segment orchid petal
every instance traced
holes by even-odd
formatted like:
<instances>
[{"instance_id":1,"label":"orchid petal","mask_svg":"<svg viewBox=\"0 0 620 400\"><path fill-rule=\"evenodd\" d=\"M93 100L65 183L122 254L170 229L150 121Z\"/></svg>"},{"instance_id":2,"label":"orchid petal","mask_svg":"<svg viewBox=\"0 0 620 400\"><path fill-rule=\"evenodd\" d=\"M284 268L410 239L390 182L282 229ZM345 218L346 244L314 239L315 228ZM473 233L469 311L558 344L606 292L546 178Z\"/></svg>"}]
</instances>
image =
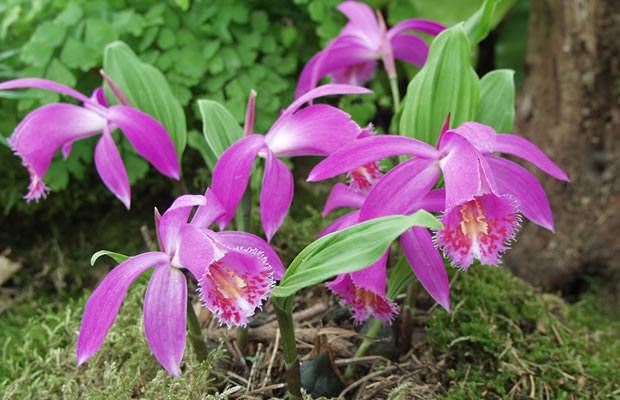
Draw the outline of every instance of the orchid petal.
<instances>
[{"instance_id":1,"label":"orchid petal","mask_svg":"<svg viewBox=\"0 0 620 400\"><path fill-rule=\"evenodd\" d=\"M121 157L109 131L107 125L95 148L94 159L96 168L101 178L110 191L129 209L131 194L129 181L126 170Z\"/></svg>"},{"instance_id":2,"label":"orchid petal","mask_svg":"<svg viewBox=\"0 0 620 400\"><path fill-rule=\"evenodd\" d=\"M381 296L385 296L386 284L386 275L387 259L389 251L386 251L379 259L369 266L361 270L351 273L351 278L356 286L373 292Z\"/></svg>"},{"instance_id":3,"label":"orchid petal","mask_svg":"<svg viewBox=\"0 0 620 400\"><path fill-rule=\"evenodd\" d=\"M343 75L343 71L358 64L372 62L377 58L378 54L375 54L362 44L357 43L355 39L347 36L342 36L335 39L329 43L327 48L314 55L304 67L298 81L295 95L297 99L315 89L318 82L326 75L331 74L335 83L340 84L346 83L351 84L362 83L356 80L352 81L350 73L348 76ZM369 78L368 71L365 71L360 78ZM310 99L303 102L312 101L312 99L324 95L317 95ZM340 92L328 94L345 94ZM300 103L295 109L299 108L303 103Z\"/></svg>"},{"instance_id":4,"label":"orchid petal","mask_svg":"<svg viewBox=\"0 0 620 400\"><path fill-rule=\"evenodd\" d=\"M215 237L222 242L226 242L230 246L235 249L243 249L247 251L254 249L258 250L266 259L266 263L270 265L272 269L274 278L279 281L283 276L285 272L285 269L278 255L266 241L259 237L250 233L233 231L224 231L222 232L213 233Z\"/></svg>"},{"instance_id":5,"label":"orchid petal","mask_svg":"<svg viewBox=\"0 0 620 400\"><path fill-rule=\"evenodd\" d=\"M422 209L431 212L438 213L444 211L445 207L445 188L437 189L429 191L420 201L415 202L411 209L416 209L414 210Z\"/></svg>"},{"instance_id":6,"label":"orchid petal","mask_svg":"<svg viewBox=\"0 0 620 400\"><path fill-rule=\"evenodd\" d=\"M514 155L528 161L548 174L560 180L569 181L569 179L564 171L563 171L546 156L537 146L525 139L519 136L508 134L497 134L497 141L493 151L494 152L504 153Z\"/></svg>"},{"instance_id":7,"label":"orchid petal","mask_svg":"<svg viewBox=\"0 0 620 400\"><path fill-rule=\"evenodd\" d=\"M267 152L267 158L261 190L260 205L261 218L267 241L270 241L273 236L280 226L292 202L294 185L292 173L284 163L275 157L274 153L269 150Z\"/></svg>"},{"instance_id":8,"label":"orchid petal","mask_svg":"<svg viewBox=\"0 0 620 400\"><path fill-rule=\"evenodd\" d=\"M416 31L424 33L435 36L447 28L443 25L434 21L422 19L408 19L397 24L388 30L388 38L391 39L403 32L409 30Z\"/></svg>"},{"instance_id":9,"label":"orchid petal","mask_svg":"<svg viewBox=\"0 0 620 400\"><path fill-rule=\"evenodd\" d=\"M100 133L106 125L106 120L93 111L76 105L61 103L56 103L43 106L28 114L19 124L10 138L9 143L18 156L20 156L24 164L29 167L41 178L45 175L53 157L57 150L67 143Z\"/></svg>"},{"instance_id":10,"label":"orchid petal","mask_svg":"<svg viewBox=\"0 0 620 400\"><path fill-rule=\"evenodd\" d=\"M193 225L185 224L179 230L180 242L175 257L172 262L173 266L188 269L197 280L201 279L205 272L207 267L213 262L215 253L214 245L208 235L201 229Z\"/></svg>"},{"instance_id":11,"label":"orchid petal","mask_svg":"<svg viewBox=\"0 0 620 400\"><path fill-rule=\"evenodd\" d=\"M325 104L317 104L305 108L283 119L269 131L265 138L268 146L276 155L286 157L306 155L326 155L331 153L347 143L356 139L360 132L359 126L351 119L350 115L339 109Z\"/></svg>"},{"instance_id":12,"label":"orchid petal","mask_svg":"<svg viewBox=\"0 0 620 400\"><path fill-rule=\"evenodd\" d=\"M457 128L450 131L463 137L479 151L483 154L487 154L495 151L497 134L492 127L475 122L467 122L462 124Z\"/></svg>"},{"instance_id":13,"label":"orchid petal","mask_svg":"<svg viewBox=\"0 0 620 400\"><path fill-rule=\"evenodd\" d=\"M206 205L198 207L191 221L191 224L201 228L207 228L219 217L223 215L226 211L223 205L222 205L212 189L208 188L205 193Z\"/></svg>"},{"instance_id":14,"label":"orchid petal","mask_svg":"<svg viewBox=\"0 0 620 400\"><path fill-rule=\"evenodd\" d=\"M164 175L178 180L180 177L180 172L179 163L174 144L172 140L161 123L151 116L141 111L128 106L111 106L108 110L108 120L113 123L119 126L129 141L139 154L148 161L160 172Z\"/></svg>"},{"instance_id":15,"label":"orchid petal","mask_svg":"<svg viewBox=\"0 0 620 400\"><path fill-rule=\"evenodd\" d=\"M333 83L345 83L353 85L361 85L373 77L377 68L377 62L373 60L371 61L363 61L347 66L347 67L330 72L330 75Z\"/></svg>"},{"instance_id":16,"label":"orchid petal","mask_svg":"<svg viewBox=\"0 0 620 400\"><path fill-rule=\"evenodd\" d=\"M242 138L229 147L221 156L214 168L211 188L226 210L225 214L218 218L218 224L221 230L228 224L235 214L238 204L246 189L254 160L260 149L264 147L265 143L265 136L255 134Z\"/></svg>"},{"instance_id":17,"label":"orchid petal","mask_svg":"<svg viewBox=\"0 0 620 400\"><path fill-rule=\"evenodd\" d=\"M444 177L446 192L446 208L450 208L456 205L471 200L479 193L482 186L481 173L479 165L479 153L473 145L459 135L452 134L443 136L441 150L445 151L445 156L441 159L440 164Z\"/></svg>"},{"instance_id":18,"label":"orchid petal","mask_svg":"<svg viewBox=\"0 0 620 400\"><path fill-rule=\"evenodd\" d=\"M45 79L35 78L23 78L21 79L17 79L0 83L0 90L24 88L40 88L71 96L84 103L90 104L94 103L89 98L73 89L59 83Z\"/></svg>"},{"instance_id":19,"label":"orchid petal","mask_svg":"<svg viewBox=\"0 0 620 400\"><path fill-rule=\"evenodd\" d=\"M542 187L536 178L527 170L514 162L498 157L490 155L486 157L493 170L498 190L501 194L507 194L519 202L518 210L526 217L535 223L555 233L552 213L547 197Z\"/></svg>"},{"instance_id":20,"label":"orchid petal","mask_svg":"<svg viewBox=\"0 0 620 400\"><path fill-rule=\"evenodd\" d=\"M318 181L330 178L343 173L351 171L361 166L377 160L398 155L407 155L416 156L427 159L439 159L439 153L435 148L425 143L418 140L406 137L387 135L378 135L359 139L347 144L330 155L313 169L308 176L307 181Z\"/></svg>"},{"instance_id":21,"label":"orchid petal","mask_svg":"<svg viewBox=\"0 0 620 400\"><path fill-rule=\"evenodd\" d=\"M361 208L366 198L362 193L353 189L342 183L336 183L330 193L326 202L322 215L325 218L333 209L341 207L350 207Z\"/></svg>"},{"instance_id":22,"label":"orchid petal","mask_svg":"<svg viewBox=\"0 0 620 400\"><path fill-rule=\"evenodd\" d=\"M147 288L144 303L144 327L146 337L153 354L163 367L172 375L178 378L180 373L179 369L185 348L186 330L187 284L185 277L181 271L168 265L160 265L154 271Z\"/></svg>"},{"instance_id":23,"label":"orchid petal","mask_svg":"<svg viewBox=\"0 0 620 400\"><path fill-rule=\"evenodd\" d=\"M412 207L425 196L439 178L440 170L432 160L414 158L398 165L385 175L377 184L369 194L361 210L360 222L383 216L403 214L408 214L413 211Z\"/></svg>"},{"instance_id":24,"label":"orchid petal","mask_svg":"<svg viewBox=\"0 0 620 400\"><path fill-rule=\"evenodd\" d=\"M358 223L359 219L360 211L356 210L343 216L339 218L334 221L323 230L317 237L317 239L322 237L330 233L345 229Z\"/></svg>"},{"instance_id":25,"label":"orchid petal","mask_svg":"<svg viewBox=\"0 0 620 400\"><path fill-rule=\"evenodd\" d=\"M297 99L283 112L278 120L274 124L270 130L275 130L276 126L286 117L291 114L292 114L304 104L313 100L316 98L331 95L356 94L360 94L373 93L369 89L358 86L343 84L327 84L315 88L309 91Z\"/></svg>"},{"instance_id":26,"label":"orchid petal","mask_svg":"<svg viewBox=\"0 0 620 400\"><path fill-rule=\"evenodd\" d=\"M161 252L149 252L131 258L111 270L91 295L86 305L77 344L77 365L81 365L95 353L101 345L119 310L124 297L129 287L136 278L145 271L155 265L164 265L168 263L168 256Z\"/></svg>"},{"instance_id":27,"label":"orchid petal","mask_svg":"<svg viewBox=\"0 0 620 400\"><path fill-rule=\"evenodd\" d=\"M102 87L97 87L93 92L90 97L90 100L108 109L108 105L106 100L105 97L104 91Z\"/></svg>"},{"instance_id":28,"label":"orchid petal","mask_svg":"<svg viewBox=\"0 0 620 400\"><path fill-rule=\"evenodd\" d=\"M427 229L422 227L415 227L401 235L401 244L405 255L418 279L427 291L446 311L450 312L450 296L449 281L443 260L439 252L434 245L431 235Z\"/></svg>"},{"instance_id":29,"label":"orchid petal","mask_svg":"<svg viewBox=\"0 0 620 400\"><path fill-rule=\"evenodd\" d=\"M429 46L424 40L417 36L409 34L401 34L391 38L390 42L395 58L403 60L411 64L421 68L425 64L429 50Z\"/></svg>"},{"instance_id":30,"label":"orchid petal","mask_svg":"<svg viewBox=\"0 0 620 400\"><path fill-rule=\"evenodd\" d=\"M173 255L177 249L181 239L179 232L182 226L188 223L189 214L194 206L204 206L206 203L206 198L201 195L183 195L176 199L161 217L159 225L159 237L160 241L163 245L162 251L164 251L168 254Z\"/></svg>"},{"instance_id":31,"label":"orchid petal","mask_svg":"<svg viewBox=\"0 0 620 400\"><path fill-rule=\"evenodd\" d=\"M353 34L362 38L369 43L377 42L380 34L379 25L373 10L366 4L354 1L345 1L335 8L345 15L349 20L341 34Z\"/></svg>"},{"instance_id":32,"label":"orchid petal","mask_svg":"<svg viewBox=\"0 0 620 400\"><path fill-rule=\"evenodd\" d=\"M272 277L272 271L267 264L263 256L252 249L252 251L229 251L221 258L211 264L203 277L199 282L202 301L206 307L218 317L221 322L231 326L247 325L248 317L253 315L264 299L266 299L274 284Z\"/></svg>"}]
</instances>

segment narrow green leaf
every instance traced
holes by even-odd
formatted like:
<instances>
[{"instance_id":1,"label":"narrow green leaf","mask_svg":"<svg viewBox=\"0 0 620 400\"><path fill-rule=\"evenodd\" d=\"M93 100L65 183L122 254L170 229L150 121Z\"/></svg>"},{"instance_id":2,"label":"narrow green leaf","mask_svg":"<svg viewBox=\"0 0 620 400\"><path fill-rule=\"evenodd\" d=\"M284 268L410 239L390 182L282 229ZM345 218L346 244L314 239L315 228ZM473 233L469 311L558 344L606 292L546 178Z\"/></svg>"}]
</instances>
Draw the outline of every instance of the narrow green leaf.
<instances>
[{"instance_id":1,"label":"narrow green leaf","mask_svg":"<svg viewBox=\"0 0 620 400\"><path fill-rule=\"evenodd\" d=\"M217 158L207 143L205 137L196 131L190 131L188 137L188 146L193 149L199 151L206 165L212 170L217 161Z\"/></svg>"},{"instance_id":2,"label":"narrow green leaf","mask_svg":"<svg viewBox=\"0 0 620 400\"><path fill-rule=\"evenodd\" d=\"M485 1L478 11L471 16L465 23L464 28L472 49L487 36L492 25L494 10L499 0L485 0Z\"/></svg>"},{"instance_id":3,"label":"narrow green leaf","mask_svg":"<svg viewBox=\"0 0 620 400\"><path fill-rule=\"evenodd\" d=\"M105 255L110 257L120 264L130 258L130 257L122 254L109 251L105 250L101 250L95 253L94 253L92 257L91 258L91 266L94 265L98 258Z\"/></svg>"},{"instance_id":4,"label":"narrow green leaf","mask_svg":"<svg viewBox=\"0 0 620 400\"><path fill-rule=\"evenodd\" d=\"M421 209L410 216L389 216L371 220L325 236L312 243L302 250L289 266L281 282L272 292L273 297L283 297L288 296L305 287L318 283L342 273L349 273L365 268L380 258L389 246L391 242L407 230L416 225L441 229L442 226L433 215Z\"/></svg>"},{"instance_id":5,"label":"narrow green leaf","mask_svg":"<svg viewBox=\"0 0 620 400\"><path fill-rule=\"evenodd\" d=\"M163 124L174 143L179 159L181 159L187 142L187 134L186 119L181 104L175 97L163 74L156 68L151 65L142 63L135 54L125 43L118 41L106 46L104 53L104 70L121 89L127 98L131 105L151 115ZM107 85L104 85L106 97L109 103L119 103Z\"/></svg>"},{"instance_id":6,"label":"narrow green leaf","mask_svg":"<svg viewBox=\"0 0 620 400\"><path fill-rule=\"evenodd\" d=\"M415 276L407 258L402 254L399 260L392 270L388 280L387 287L386 296L393 300L407 287L415 280Z\"/></svg>"},{"instance_id":7,"label":"narrow green leaf","mask_svg":"<svg viewBox=\"0 0 620 400\"><path fill-rule=\"evenodd\" d=\"M449 123L451 128L457 127L464 122L472 121L475 115L480 93L480 82L471 64L471 52L469 42L463 30L463 25L459 24L444 31L435 38L431 45L427 61L422 69L410 82L407 91L400 121L400 135L412 137L434 145L440 133L441 128L448 114L452 115Z\"/></svg>"},{"instance_id":8,"label":"narrow green leaf","mask_svg":"<svg viewBox=\"0 0 620 400\"><path fill-rule=\"evenodd\" d=\"M212 100L199 100L198 105L203 121L203 132L207 145L217 161L224 151L243 136L243 131L232 114L221 104ZM209 165L209 169L213 170L214 165Z\"/></svg>"},{"instance_id":9,"label":"narrow green leaf","mask_svg":"<svg viewBox=\"0 0 620 400\"><path fill-rule=\"evenodd\" d=\"M501 69L489 72L480 80L481 88L480 100L476 114L475 121L491 126L499 133L508 133L512 131L515 112L515 95L514 70Z\"/></svg>"}]
</instances>

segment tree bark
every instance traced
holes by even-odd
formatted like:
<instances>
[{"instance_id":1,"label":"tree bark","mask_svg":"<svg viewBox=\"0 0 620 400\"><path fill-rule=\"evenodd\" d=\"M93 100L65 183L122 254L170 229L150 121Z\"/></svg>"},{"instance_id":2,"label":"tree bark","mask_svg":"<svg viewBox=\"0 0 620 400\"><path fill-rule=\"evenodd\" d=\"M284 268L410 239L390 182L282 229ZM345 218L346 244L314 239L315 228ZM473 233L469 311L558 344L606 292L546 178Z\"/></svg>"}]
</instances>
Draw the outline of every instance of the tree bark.
<instances>
[{"instance_id":1,"label":"tree bark","mask_svg":"<svg viewBox=\"0 0 620 400\"><path fill-rule=\"evenodd\" d=\"M515 131L537 145L569 175L570 183L560 182L530 167L548 194L555 221L556 234L549 232L524 219L524 223L513 250L506 254L506 264L519 275L536 285L562 289L570 292L585 275L615 275L617 281L620 262L620 184L618 180L620 168L620 0L532 0L532 5L526 61L527 77L518 97Z\"/></svg>"}]
</instances>

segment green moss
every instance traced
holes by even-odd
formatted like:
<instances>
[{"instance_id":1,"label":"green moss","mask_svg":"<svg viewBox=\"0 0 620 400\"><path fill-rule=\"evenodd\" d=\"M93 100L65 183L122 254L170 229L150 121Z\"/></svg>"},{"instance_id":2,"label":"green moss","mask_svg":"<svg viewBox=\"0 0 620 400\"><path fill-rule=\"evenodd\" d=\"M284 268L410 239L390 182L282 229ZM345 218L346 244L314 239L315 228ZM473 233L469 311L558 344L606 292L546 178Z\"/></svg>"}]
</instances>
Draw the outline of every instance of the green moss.
<instances>
[{"instance_id":1,"label":"green moss","mask_svg":"<svg viewBox=\"0 0 620 400\"><path fill-rule=\"evenodd\" d=\"M429 318L427 330L430 344L435 352L443 354L453 368L446 372L453 380L447 397L451 399L516 398L520 396L562 398L571 393L579 393L580 398L600 398L604 394L611 396L615 382L620 381L620 371L617 356L620 352L620 344L617 340L620 323L609 315L600 312L594 305L598 299L590 297L575 305L569 305L555 295L538 292L504 268L475 266L466 273L459 272L451 289L452 314L439 309Z\"/></svg>"},{"instance_id":2,"label":"green moss","mask_svg":"<svg viewBox=\"0 0 620 400\"><path fill-rule=\"evenodd\" d=\"M20 399L36 398L55 399L130 399L135 397L165 399L202 399L209 394L218 393L216 386L217 373L211 367L218 358L222 357L222 348L214 350L203 364L197 361L188 345L182 364L182 374L180 379L173 378L160 366L149 349L144 334L142 318L142 305L147 279L146 275L132 285L117 317L99 351L82 366L76 367L75 347L87 294L77 301L73 301L61 309L41 308L28 315L26 310L15 309L3 316L3 328L0 332L1 351L3 361L0 365L0 393L5 393L3 398Z\"/></svg>"}]
</instances>

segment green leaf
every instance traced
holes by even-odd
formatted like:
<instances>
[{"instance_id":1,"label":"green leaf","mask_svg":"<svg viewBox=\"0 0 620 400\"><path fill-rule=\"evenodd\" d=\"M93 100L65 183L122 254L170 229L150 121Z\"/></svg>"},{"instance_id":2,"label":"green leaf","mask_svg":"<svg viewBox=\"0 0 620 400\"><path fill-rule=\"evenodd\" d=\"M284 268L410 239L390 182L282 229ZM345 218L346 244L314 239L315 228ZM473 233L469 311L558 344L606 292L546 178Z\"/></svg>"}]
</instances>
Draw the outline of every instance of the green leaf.
<instances>
[{"instance_id":1,"label":"green leaf","mask_svg":"<svg viewBox=\"0 0 620 400\"><path fill-rule=\"evenodd\" d=\"M87 71L94 67L98 64L99 53L90 47L78 40L70 36L63 47L60 57L61 61L68 67L72 69L80 69L83 71Z\"/></svg>"},{"instance_id":2,"label":"green leaf","mask_svg":"<svg viewBox=\"0 0 620 400\"><path fill-rule=\"evenodd\" d=\"M66 30L66 26L60 23L47 21L42 24L38 27L33 35L30 40L36 42L43 43L53 48L54 48L62 44L65 38Z\"/></svg>"},{"instance_id":3,"label":"green leaf","mask_svg":"<svg viewBox=\"0 0 620 400\"><path fill-rule=\"evenodd\" d=\"M158 46L163 50L168 50L176 45L176 39L175 34L173 30L168 28L163 28L160 32L157 41Z\"/></svg>"},{"instance_id":4,"label":"green leaf","mask_svg":"<svg viewBox=\"0 0 620 400\"><path fill-rule=\"evenodd\" d=\"M180 103L174 96L171 89L162 73L151 65L142 63L130 48L124 42L114 42L106 46L104 53L104 70L121 89L127 98L131 105L151 115L163 124L174 143L179 159L181 159L187 140L186 118ZM107 100L112 103L115 98L107 84L104 85Z\"/></svg>"},{"instance_id":5,"label":"green leaf","mask_svg":"<svg viewBox=\"0 0 620 400\"><path fill-rule=\"evenodd\" d=\"M63 84L70 87L74 87L77 82L75 77L71 71L56 58L54 58L50 64L47 71L46 78L53 81Z\"/></svg>"},{"instance_id":6,"label":"green leaf","mask_svg":"<svg viewBox=\"0 0 620 400\"><path fill-rule=\"evenodd\" d=\"M415 280L415 276L407 258L402 254L399 260L392 270L388 279L386 295L389 298L393 300L406 288Z\"/></svg>"},{"instance_id":7,"label":"green leaf","mask_svg":"<svg viewBox=\"0 0 620 400\"><path fill-rule=\"evenodd\" d=\"M404 103L401 117L399 134L419 139L434 146L442 126L449 112L451 116L450 127L454 128L465 122L473 120L479 99L480 89L479 79L471 65L471 52L469 43L461 24L443 31L431 44L428 58L425 65L409 84Z\"/></svg>"},{"instance_id":8,"label":"green leaf","mask_svg":"<svg viewBox=\"0 0 620 400\"><path fill-rule=\"evenodd\" d=\"M100 53L108 43L115 41L118 37L118 35L113 24L103 20L94 18L90 18L86 21L85 40L86 45Z\"/></svg>"},{"instance_id":9,"label":"green leaf","mask_svg":"<svg viewBox=\"0 0 620 400\"><path fill-rule=\"evenodd\" d=\"M464 29L466 33L472 49L487 36L490 29L491 29L494 11L499 0L485 0L482 6L464 24Z\"/></svg>"},{"instance_id":10,"label":"green leaf","mask_svg":"<svg viewBox=\"0 0 620 400\"><path fill-rule=\"evenodd\" d=\"M105 250L101 250L95 253L94 253L90 260L91 266L94 265L98 258L105 255L110 257L115 260L119 264L132 257L130 257L122 254L109 251Z\"/></svg>"},{"instance_id":11,"label":"green leaf","mask_svg":"<svg viewBox=\"0 0 620 400\"><path fill-rule=\"evenodd\" d=\"M175 0L175 2L179 7L181 10L186 11L189 9L190 4L190 0Z\"/></svg>"},{"instance_id":12,"label":"green leaf","mask_svg":"<svg viewBox=\"0 0 620 400\"><path fill-rule=\"evenodd\" d=\"M198 100L198 106L202 117L203 125L203 132L206 143L217 161L224 151L243 136L243 130L237 122L234 117L224 106L217 102L212 100ZM213 171L214 163L207 166Z\"/></svg>"},{"instance_id":13,"label":"green leaf","mask_svg":"<svg viewBox=\"0 0 620 400\"><path fill-rule=\"evenodd\" d=\"M190 131L188 137L188 146L193 149L197 150L201 155L206 165L212 170L217 161L217 158L207 143L205 137L196 131Z\"/></svg>"},{"instance_id":14,"label":"green leaf","mask_svg":"<svg viewBox=\"0 0 620 400\"><path fill-rule=\"evenodd\" d=\"M414 226L433 227L439 229L444 228L433 215L422 209L409 216L390 216L374 219L325 236L312 243L302 250L289 266L279 285L272 292L273 297L286 297L305 287L318 283L342 273L348 273L360 270L372 264L382 256L391 243L404 232Z\"/></svg>"},{"instance_id":15,"label":"green leaf","mask_svg":"<svg viewBox=\"0 0 620 400\"><path fill-rule=\"evenodd\" d=\"M514 70L503 69L492 71L486 74L480 81L481 89L480 99L475 117L475 121L491 126L499 133L511 133L515 114L515 95Z\"/></svg>"},{"instance_id":16,"label":"green leaf","mask_svg":"<svg viewBox=\"0 0 620 400\"><path fill-rule=\"evenodd\" d=\"M75 2L70 2L70 4L56 17L55 21L70 27L80 21L83 15L83 12L80 6Z\"/></svg>"},{"instance_id":17,"label":"green leaf","mask_svg":"<svg viewBox=\"0 0 620 400\"><path fill-rule=\"evenodd\" d=\"M30 66L37 67L44 67L48 62L52 56L54 51L54 48L48 44L34 41L29 41L23 46L22 51L20 55L21 60L26 64Z\"/></svg>"}]
</instances>

